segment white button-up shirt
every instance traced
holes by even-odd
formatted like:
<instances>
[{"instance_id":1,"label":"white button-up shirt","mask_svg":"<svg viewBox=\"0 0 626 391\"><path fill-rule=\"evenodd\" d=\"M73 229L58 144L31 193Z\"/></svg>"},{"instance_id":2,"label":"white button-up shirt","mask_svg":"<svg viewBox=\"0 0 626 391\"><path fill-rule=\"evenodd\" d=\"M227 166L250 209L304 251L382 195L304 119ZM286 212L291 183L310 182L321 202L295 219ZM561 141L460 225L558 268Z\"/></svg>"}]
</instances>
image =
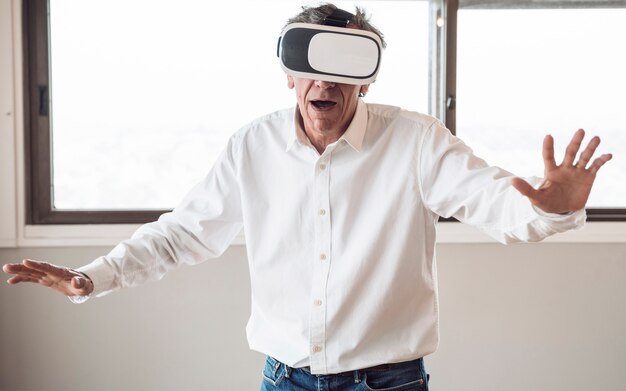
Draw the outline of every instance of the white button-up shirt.
<instances>
[{"instance_id":1,"label":"white button-up shirt","mask_svg":"<svg viewBox=\"0 0 626 391\"><path fill-rule=\"evenodd\" d=\"M166 271L182 264L195 264L221 255L243 226L245 234L251 279L252 302L247 334L250 347L294 367L309 365L313 374L327 374L418 358L435 351L438 344L438 309L435 258L435 226L439 216L453 216L480 229L502 242L537 241L551 234L581 226L586 218L583 210L564 216L540 213L510 185L512 175L499 168L489 166L434 118L388 106L360 103L347 132L320 155L300 128L297 109L280 111L258 119L236 133L204 181L197 185L173 212L165 214L156 222L144 225L130 239L119 244L109 254L80 269L92 278L97 296L162 277Z\"/></svg>"}]
</instances>

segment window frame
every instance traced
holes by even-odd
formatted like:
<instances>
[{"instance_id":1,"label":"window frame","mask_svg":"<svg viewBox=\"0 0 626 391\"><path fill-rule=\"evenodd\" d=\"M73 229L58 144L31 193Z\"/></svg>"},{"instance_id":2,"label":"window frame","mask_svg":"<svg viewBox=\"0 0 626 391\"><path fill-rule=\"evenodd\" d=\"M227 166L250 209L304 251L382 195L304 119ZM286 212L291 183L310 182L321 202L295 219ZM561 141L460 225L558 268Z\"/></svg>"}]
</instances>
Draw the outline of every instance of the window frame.
<instances>
[{"instance_id":1,"label":"window frame","mask_svg":"<svg viewBox=\"0 0 626 391\"><path fill-rule=\"evenodd\" d=\"M30 225L71 224L134 224L154 221L167 210L57 210L53 207L52 156L49 97L49 0L23 0L22 4L24 93L26 222ZM452 133L456 135L456 68L457 14L459 9L472 8L494 9L513 8L626 8L626 0L596 1L560 0L540 2L529 0L430 0L431 18L430 28L431 56L429 112L443 120ZM587 210L587 221L626 221L626 208L591 208ZM440 18L445 21L443 28L437 27L435 21Z\"/></svg>"}]
</instances>

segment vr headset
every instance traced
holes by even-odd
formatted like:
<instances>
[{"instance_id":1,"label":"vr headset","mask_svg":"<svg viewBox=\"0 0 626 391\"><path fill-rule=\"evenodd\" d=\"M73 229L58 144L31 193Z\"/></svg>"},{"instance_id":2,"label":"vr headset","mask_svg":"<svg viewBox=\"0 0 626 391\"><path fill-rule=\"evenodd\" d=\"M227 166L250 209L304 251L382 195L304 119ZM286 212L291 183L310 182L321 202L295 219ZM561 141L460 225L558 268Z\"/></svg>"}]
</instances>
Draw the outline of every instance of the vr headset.
<instances>
[{"instance_id":1,"label":"vr headset","mask_svg":"<svg viewBox=\"0 0 626 391\"><path fill-rule=\"evenodd\" d=\"M370 84L375 81L380 65L382 50L382 44L380 39L375 33L346 27L353 15L345 11L338 9L325 19L324 25L301 23L293 23L285 27L279 39L277 53L282 68L288 75L301 78L356 85Z\"/></svg>"}]
</instances>

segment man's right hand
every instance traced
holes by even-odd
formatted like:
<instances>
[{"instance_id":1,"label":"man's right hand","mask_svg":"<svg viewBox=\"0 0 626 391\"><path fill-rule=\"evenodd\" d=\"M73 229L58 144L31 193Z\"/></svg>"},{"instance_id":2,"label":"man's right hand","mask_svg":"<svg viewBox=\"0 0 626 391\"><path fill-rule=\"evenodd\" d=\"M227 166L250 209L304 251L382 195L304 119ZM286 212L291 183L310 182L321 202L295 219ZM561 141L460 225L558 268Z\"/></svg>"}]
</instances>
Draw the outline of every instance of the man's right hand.
<instances>
[{"instance_id":1,"label":"man's right hand","mask_svg":"<svg viewBox=\"0 0 626 391\"><path fill-rule=\"evenodd\" d=\"M71 269L33 260L26 259L22 263L6 264L3 267L3 271L10 274L16 274L6 282L13 285L23 282L36 283L53 289L67 296L88 296L93 290L93 283L87 276Z\"/></svg>"}]
</instances>

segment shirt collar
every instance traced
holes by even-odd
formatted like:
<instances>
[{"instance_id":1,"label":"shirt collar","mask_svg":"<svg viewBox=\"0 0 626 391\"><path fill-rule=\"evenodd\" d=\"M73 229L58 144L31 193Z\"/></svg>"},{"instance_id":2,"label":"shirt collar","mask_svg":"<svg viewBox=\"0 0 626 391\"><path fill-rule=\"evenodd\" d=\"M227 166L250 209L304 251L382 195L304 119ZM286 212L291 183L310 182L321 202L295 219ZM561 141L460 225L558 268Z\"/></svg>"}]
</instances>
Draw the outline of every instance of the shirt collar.
<instances>
[{"instance_id":1,"label":"shirt collar","mask_svg":"<svg viewBox=\"0 0 626 391\"><path fill-rule=\"evenodd\" d=\"M345 140L356 152L361 152L363 141L366 132L368 117L367 106L360 98L357 104L357 108L353 119L348 128L341 138Z\"/></svg>"},{"instance_id":2,"label":"shirt collar","mask_svg":"<svg viewBox=\"0 0 626 391\"><path fill-rule=\"evenodd\" d=\"M286 151L288 151L293 147L296 142L300 143L302 145L309 146L313 147L305 132L301 125L301 116L298 104L296 106L294 112L293 123L292 136L289 141L287 147Z\"/></svg>"},{"instance_id":3,"label":"shirt collar","mask_svg":"<svg viewBox=\"0 0 626 391\"><path fill-rule=\"evenodd\" d=\"M355 151L360 152L362 148L362 145L366 130L368 117L367 109L366 105L360 98L357 103L357 107L353 119L345 132L340 138L349 144ZM298 142L303 145L312 146L301 125L301 115L297 104L294 111L293 130L292 135L287 144L286 151L290 150L296 142Z\"/></svg>"}]
</instances>

